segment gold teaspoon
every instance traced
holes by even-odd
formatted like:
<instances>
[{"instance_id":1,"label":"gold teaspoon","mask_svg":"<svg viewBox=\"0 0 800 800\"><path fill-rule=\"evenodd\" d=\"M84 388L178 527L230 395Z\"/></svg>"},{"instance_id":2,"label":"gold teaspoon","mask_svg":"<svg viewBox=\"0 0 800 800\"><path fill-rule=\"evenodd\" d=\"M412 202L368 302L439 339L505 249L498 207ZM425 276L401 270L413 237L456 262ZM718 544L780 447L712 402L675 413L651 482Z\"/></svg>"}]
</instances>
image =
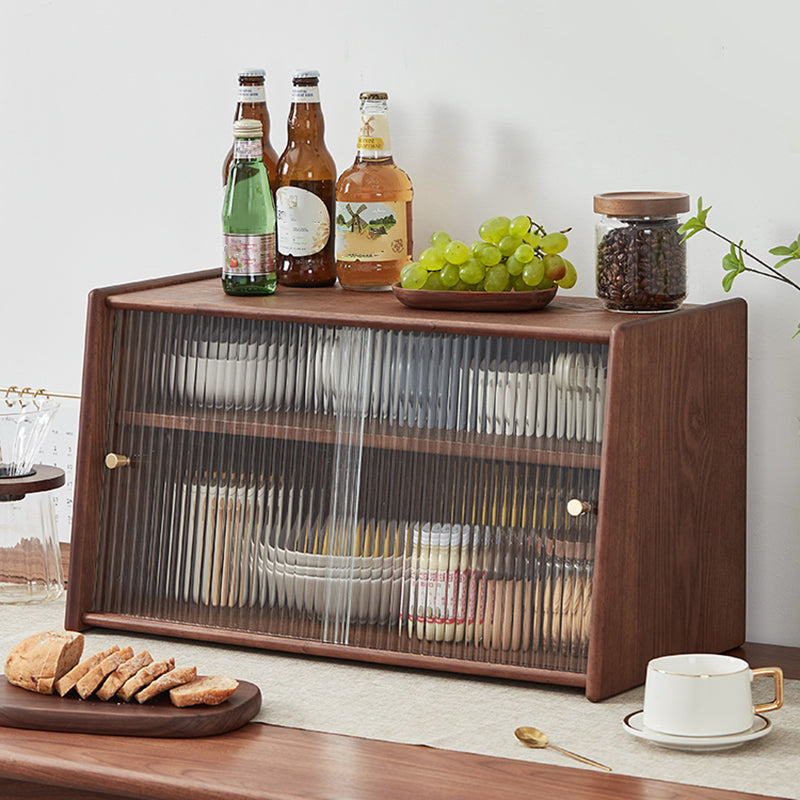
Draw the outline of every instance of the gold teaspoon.
<instances>
[{"instance_id":1,"label":"gold teaspoon","mask_svg":"<svg viewBox=\"0 0 800 800\"><path fill-rule=\"evenodd\" d=\"M611 768L567 750L549 743L548 737L541 731L532 727L523 726L516 729L514 734L518 741L529 747L536 748L544 748L549 747L558 751L579 761L606 771L612 772Z\"/></svg>"}]
</instances>

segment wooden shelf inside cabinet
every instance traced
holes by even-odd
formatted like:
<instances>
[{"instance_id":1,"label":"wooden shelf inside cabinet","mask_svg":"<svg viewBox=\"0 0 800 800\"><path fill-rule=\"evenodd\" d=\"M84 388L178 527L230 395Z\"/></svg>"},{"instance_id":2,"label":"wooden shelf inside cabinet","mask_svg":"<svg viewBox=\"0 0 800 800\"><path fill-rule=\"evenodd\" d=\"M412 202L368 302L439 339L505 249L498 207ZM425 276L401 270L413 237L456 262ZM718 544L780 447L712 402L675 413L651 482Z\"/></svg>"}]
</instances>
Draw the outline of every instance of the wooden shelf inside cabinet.
<instances>
[{"instance_id":1,"label":"wooden shelf inside cabinet","mask_svg":"<svg viewBox=\"0 0 800 800\"><path fill-rule=\"evenodd\" d=\"M564 441L554 439L516 438L495 434L403 427L367 420L364 426L362 443L365 448L410 451L463 458L482 458L488 453L500 460L543 464L568 465L600 469L599 443ZM214 410L209 413L170 413L122 411L118 418L127 425L170 429L200 433L276 439L335 445L339 437L334 420L330 415L322 417L300 412L285 412L280 415L280 421L258 412L239 412L232 418L224 413Z\"/></svg>"},{"instance_id":2,"label":"wooden shelf inside cabinet","mask_svg":"<svg viewBox=\"0 0 800 800\"><path fill-rule=\"evenodd\" d=\"M660 315L622 315L605 312L593 298L560 298L539 312L482 314L409 310L389 294L361 294L335 289L281 289L269 298L229 298L222 293L217 270L94 291L89 303L66 626L102 626L375 662L585 687L587 698L598 700L642 682L648 659L670 651L728 651L744 642L746 399L746 304L736 299ZM271 370L276 340L291 350L305 395L291 404L219 402L209 375L230 363ZM313 387L333 341L338 359L325 375L335 383L336 406L320 405ZM119 469L102 466L108 452Z\"/></svg>"}]
</instances>

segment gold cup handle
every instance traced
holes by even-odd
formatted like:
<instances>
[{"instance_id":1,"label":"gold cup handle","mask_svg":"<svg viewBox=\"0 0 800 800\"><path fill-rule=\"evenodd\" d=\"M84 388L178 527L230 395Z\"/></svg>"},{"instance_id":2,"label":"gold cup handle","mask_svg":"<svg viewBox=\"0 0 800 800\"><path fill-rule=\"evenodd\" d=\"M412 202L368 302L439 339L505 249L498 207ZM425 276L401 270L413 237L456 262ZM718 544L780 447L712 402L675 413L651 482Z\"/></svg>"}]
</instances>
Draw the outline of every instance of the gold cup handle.
<instances>
[{"instance_id":1,"label":"gold cup handle","mask_svg":"<svg viewBox=\"0 0 800 800\"><path fill-rule=\"evenodd\" d=\"M112 469L129 466L131 462L129 457L111 452L106 455L104 461L107 468Z\"/></svg>"},{"instance_id":2,"label":"gold cup handle","mask_svg":"<svg viewBox=\"0 0 800 800\"><path fill-rule=\"evenodd\" d=\"M773 677L775 688L775 696L774 700L768 703L754 705L754 712L757 714L771 711L779 709L783 704L783 670L779 667L766 667L760 668L752 669L752 673L753 679L759 676L764 676L768 675Z\"/></svg>"}]
</instances>

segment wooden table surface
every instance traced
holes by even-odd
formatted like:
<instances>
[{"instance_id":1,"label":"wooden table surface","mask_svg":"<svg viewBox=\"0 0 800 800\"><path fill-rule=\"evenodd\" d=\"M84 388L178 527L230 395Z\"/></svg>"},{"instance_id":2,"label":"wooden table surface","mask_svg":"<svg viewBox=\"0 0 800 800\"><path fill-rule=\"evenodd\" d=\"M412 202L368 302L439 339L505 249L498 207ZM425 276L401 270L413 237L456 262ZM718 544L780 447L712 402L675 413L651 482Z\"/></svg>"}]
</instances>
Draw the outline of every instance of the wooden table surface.
<instances>
[{"instance_id":1,"label":"wooden table surface","mask_svg":"<svg viewBox=\"0 0 800 800\"><path fill-rule=\"evenodd\" d=\"M533 763L263 724L253 722L236 731L220 736L197 739L158 739L53 733L0 727L0 796L5 800L40 798L50 800L116 800L123 797L150 800L242 800L330 798L395 800L399 798L479 800L528 797L563 800L739 800L766 796L749 793L699 787L587 770ZM750 643L732 652L752 662L781 665L787 678L800 678L800 649Z\"/></svg>"}]
</instances>

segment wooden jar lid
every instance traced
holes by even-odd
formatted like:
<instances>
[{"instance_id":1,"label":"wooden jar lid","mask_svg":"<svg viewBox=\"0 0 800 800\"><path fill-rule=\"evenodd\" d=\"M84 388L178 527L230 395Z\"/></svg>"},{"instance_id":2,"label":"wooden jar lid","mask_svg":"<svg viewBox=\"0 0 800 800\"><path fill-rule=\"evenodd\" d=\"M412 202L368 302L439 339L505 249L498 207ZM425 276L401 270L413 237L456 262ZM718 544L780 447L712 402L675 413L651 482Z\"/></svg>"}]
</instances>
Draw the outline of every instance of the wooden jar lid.
<instances>
[{"instance_id":1,"label":"wooden jar lid","mask_svg":"<svg viewBox=\"0 0 800 800\"><path fill-rule=\"evenodd\" d=\"M594 212L616 217L621 216L668 216L686 212L690 207L690 199L687 193L637 191L632 192L613 192L594 195Z\"/></svg>"}]
</instances>

